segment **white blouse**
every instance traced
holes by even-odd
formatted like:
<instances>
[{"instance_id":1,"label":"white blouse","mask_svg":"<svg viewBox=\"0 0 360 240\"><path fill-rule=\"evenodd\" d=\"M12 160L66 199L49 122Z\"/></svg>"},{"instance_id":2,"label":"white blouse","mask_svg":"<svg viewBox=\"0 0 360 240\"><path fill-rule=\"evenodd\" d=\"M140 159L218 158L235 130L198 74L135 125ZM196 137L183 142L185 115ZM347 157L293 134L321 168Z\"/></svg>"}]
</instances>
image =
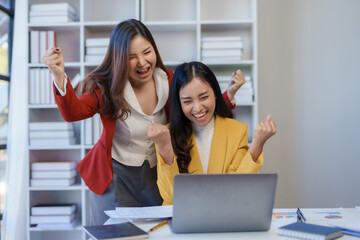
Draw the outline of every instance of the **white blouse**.
<instances>
[{"instance_id":1,"label":"white blouse","mask_svg":"<svg viewBox=\"0 0 360 240\"><path fill-rule=\"evenodd\" d=\"M215 123L215 115L213 118L206 126L202 127L196 125L196 124L192 123L193 132L195 140L204 171L204 173L207 173L209 161L209 159L211 147L213 135Z\"/></svg>"}]
</instances>

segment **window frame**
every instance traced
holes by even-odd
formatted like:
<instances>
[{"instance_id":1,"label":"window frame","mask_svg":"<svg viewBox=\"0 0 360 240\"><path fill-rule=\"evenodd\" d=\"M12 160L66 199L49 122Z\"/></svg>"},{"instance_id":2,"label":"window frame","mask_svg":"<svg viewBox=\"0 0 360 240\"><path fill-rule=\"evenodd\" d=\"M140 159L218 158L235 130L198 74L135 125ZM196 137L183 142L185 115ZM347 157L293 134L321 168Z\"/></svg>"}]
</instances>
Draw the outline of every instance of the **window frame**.
<instances>
[{"instance_id":1,"label":"window frame","mask_svg":"<svg viewBox=\"0 0 360 240\"><path fill-rule=\"evenodd\" d=\"M8 0L8 7L6 7L4 3L0 3L0 12L4 13L4 14L9 16L8 41L8 76L2 75L0 73L0 80L7 81L10 85L11 79L11 70L13 41L14 23L15 4L15 0ZM7 147L7 143L3 143L5 144L0 144L0 150L6 150ZM0 221L2 220L3 214L2 210L0 210ZM11 99L8 99L8 104L10 100ZM8 159L5 160L8 161Z\"/></svg>"}]
</instances>

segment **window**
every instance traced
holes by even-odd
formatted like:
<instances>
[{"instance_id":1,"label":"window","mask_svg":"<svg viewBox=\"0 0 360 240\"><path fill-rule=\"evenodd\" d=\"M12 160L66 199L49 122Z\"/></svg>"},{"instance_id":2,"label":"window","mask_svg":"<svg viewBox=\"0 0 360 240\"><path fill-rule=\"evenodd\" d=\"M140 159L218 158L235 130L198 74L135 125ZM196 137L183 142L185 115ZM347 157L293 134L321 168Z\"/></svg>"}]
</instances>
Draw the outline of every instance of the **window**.
<instances>
[{"instance_id":1,"label":"window","mask_svg":"<svg viewBox=\"0 0 360 240\"><path fill-rule=\"evenodd\" d=\"M10 77L11 63L12 40L14 13L14 0L0 0L0 219L1 221L4 204L4 198L6 191L5 177L5 173L7 158L6 146L7 144L8 122L9 98L9 90L11 75Z\"/></svg>"}]
</instances>

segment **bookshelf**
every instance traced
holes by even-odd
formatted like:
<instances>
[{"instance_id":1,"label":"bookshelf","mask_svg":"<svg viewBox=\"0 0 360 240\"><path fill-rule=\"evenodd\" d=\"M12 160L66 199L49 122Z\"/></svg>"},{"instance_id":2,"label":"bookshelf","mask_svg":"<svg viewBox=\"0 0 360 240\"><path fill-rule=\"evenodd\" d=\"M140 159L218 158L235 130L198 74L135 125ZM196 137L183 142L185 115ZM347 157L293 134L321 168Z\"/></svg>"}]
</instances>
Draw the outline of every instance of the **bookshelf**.
<instances>
[{"instance_id":1,"label":"bookshelf","mask_svg":"<svg viewBox=\"0 0 360 240\"><path fill-rule=\"evenodd\" d=\"M220 5L216 0L106 0L58 0L54 1L44 0L28 0L29 14L32 4L58 3L69 2L76 9L75 21L61 23L44 21L34 23L29 21L28 26L29 35L31 31L55 31L57 44L63 49L65 61L65 71L71 79L79 73L84 76L94 69L99 63L85 61L86 49L86 39L93 38L107 38L116 24L123 20L130 18L139 19L145 23L153 34L161 55L166 66L174 70L176 66L184 61L189 61L193 60L202 61L202 41L203 37L232 36L240 36L243 44L242 57L241 61L227 60L206 62L219 78L224 77L230 79L232 72L239 68L250 78L254 92L250 101L238 101L235 115L237 119L248 124L249 128L249 140L258 120L257 73L257 11L256 0L223 0ZM77 174L75 185L58 187L35 187L30 185L31 173L31 163L41 161L80 161L91 148L94 139L88 137L88 122L82 121L71 123L75 138L75 144L65 145L28 145L28 161L27 165L28 173L27 202L27 239L88 239L82 230L82 226L90 223L89 212L89 190ZM31 206L47 203L70 204L76 204L77 214L74 228L63 228L41 229L30 225ZM29 113L29 123L44 122L64 122L54 102L35 103L29 99L28 109ZM45 68L44 64L37 62L33 62L29 61L28 67L29 73L29 92L31 87L30 79L34 71ZM29 42L29 53L31 51Z\"/></svg>"}]
</instances>

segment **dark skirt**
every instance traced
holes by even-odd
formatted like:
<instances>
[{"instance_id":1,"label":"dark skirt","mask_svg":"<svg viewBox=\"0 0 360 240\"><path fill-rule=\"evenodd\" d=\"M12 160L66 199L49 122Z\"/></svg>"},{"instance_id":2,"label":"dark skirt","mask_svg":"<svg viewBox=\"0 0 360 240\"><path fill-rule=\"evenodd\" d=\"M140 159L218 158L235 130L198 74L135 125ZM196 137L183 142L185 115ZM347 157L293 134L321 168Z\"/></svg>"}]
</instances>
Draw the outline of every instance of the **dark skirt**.
<instances>
[{"instance_id":1,"label":"dark skirt","mask_svg":"<svg viewBox=\"0 0 360 240\"><path fill-rule=\"evenodd\" d=\"M103 212L106 210L115 210L116 207L137 207L161 205L163 201L160 195L156 180L157 182L157 171L156 166L151 169L149 163L146 159L141 167L137 167L127 166L122 164L115 160L113 160L113 177L112 181L105 192L101 196L90 191L90 217L91 225L102 225L110 218Z\"/></svg>"}]
</instances>

